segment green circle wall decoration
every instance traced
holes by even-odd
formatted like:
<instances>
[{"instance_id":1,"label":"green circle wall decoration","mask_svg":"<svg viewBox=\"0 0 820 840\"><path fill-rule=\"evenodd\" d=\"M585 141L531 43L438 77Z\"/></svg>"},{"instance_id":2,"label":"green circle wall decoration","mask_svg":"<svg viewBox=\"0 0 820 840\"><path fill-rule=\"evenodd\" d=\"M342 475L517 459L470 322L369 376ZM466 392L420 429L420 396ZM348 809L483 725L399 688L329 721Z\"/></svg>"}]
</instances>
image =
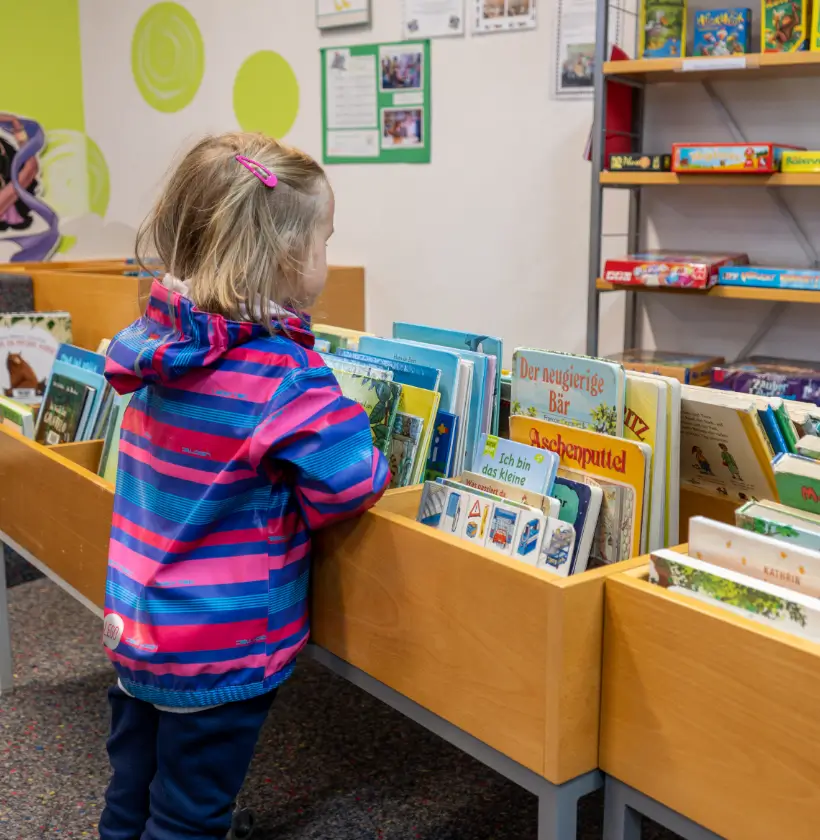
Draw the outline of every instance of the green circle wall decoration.
<instances>
[{"instance_id":1,"label":"green circle wall decoration","mask_svg":"<svg viewBox=\"0 0 820 840\"><path fill-rule=\"evenodd\" d=\"M44 193L49 203L62 219L81 217L90 212L104 218L108 207L110 196L110 178L107 163L98 145L84 133L67 129L56 129L48 132L46 149L41 156L42 177Z\"/></svg>"},{"instance_id":2,"label":"green circle wall decoration","mask_svg":"<svg viewBox=\"0 0 820 840\"><path fill-rule=\"evenodd\" d=\"M193 16L181 5L171 2L160 2L150 7L139 20L133 34L131 51L132 71L136 85L147 104L161 112L168 113L177 112L185 107L192 101L198 90L204 73L204 48L201 34Z\"/></svg>"},{"instance_id":3,"label":"green circle wall decoration","mask_svg":"<svg viewBox=\"0 0 820 840\"><path fill-rule=\"evenodd\" d=\"M291 65L278 53L271 51L260 51L247 58L241 66L235 78L233 90L233 105L236 118L243 131L257 131L278 138L286 136L293 126L299 110L299 85Z\"/></svg>"}]
</instances>

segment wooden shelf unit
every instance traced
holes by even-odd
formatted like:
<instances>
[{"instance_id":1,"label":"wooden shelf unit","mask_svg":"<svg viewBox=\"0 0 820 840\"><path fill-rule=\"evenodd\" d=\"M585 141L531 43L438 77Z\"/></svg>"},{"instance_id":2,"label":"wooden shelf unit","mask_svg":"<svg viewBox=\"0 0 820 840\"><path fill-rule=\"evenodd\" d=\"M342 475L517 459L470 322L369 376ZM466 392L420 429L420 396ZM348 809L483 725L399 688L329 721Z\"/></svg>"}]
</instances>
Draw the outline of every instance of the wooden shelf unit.
<instances>
[{"instance_id":1,"label":"wooden shelf unit","mask_svg":"<svg viewBox=\"0 0 820 840\"><path fill-rule=\"evenodd\" d=\"M597 291L608 292L626 291L654 294L669 294L697 298L716 298L776 302L795 302L813 304L820 304L820 291L789 289L778 289L717 285L707 290L689 289L670 287L653 287L634 285L626 285L612 284L599 279L596 284Z\"/></svg>"},{"instance_id":2,"label":"wooden shelf unit","mask_svg":"<svg viewBox=\"0 0 820 840\"><path fill-rule=\"evenodd\" d=\"M758 53L745 55L745 67L736 67L736 57L731 57L723 69L720 64L720 59L705 57L650 59L640 59L620 61L608 61L604 63L603 72L605 76L626 78L647 84L660 83L679 83L730 80L743 80L754 81L764 78L792 78L820 76L820 53L807 51L792 53Z\"/></svg>"},{"instance_id":3,"label":"wooden shelf unit","mask_svg":"<svg viewBox=\"0 0 820 840\"><path fill-rule=\"evenodd\" d=\"M648 582L646 568L611 576L606 583L605 633L600 765L605 772L724 838L816 840L817 816L820 806L820 720L814 710L820 687L820 646L688 596L665 590Z\"/></svg>"},{"instance_id":4,"label":"wooden shelf unit","mask_svg":"<svg viewBox=\"0 0 820 840\"><path fill-rule=\"evenodd\" d=\"M671 186L730 187L820 187L820 173L799 173L747 174L738 173L720 174L681 174L670 172L651 173L602 171L600 175L600 182L602 186L619 187L667 187Z\"/></svg>"}]
</instances>

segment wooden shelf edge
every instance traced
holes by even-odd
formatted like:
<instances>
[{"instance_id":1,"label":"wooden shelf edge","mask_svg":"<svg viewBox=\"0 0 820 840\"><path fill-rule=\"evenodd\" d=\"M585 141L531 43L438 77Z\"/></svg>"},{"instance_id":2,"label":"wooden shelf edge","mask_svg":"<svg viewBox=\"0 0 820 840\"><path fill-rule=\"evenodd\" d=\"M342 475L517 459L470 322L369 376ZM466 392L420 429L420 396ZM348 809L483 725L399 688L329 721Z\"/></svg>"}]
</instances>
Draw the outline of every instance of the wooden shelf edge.
<instances>
[{"instance_id":1,"label":"wooden shelf edge","mask_svg":"<svg viewBox=\"0 0 820 840\"><path fill-rule=\"evenodd\" d=\"M645 186L674 186L753 187L820 187L820 173L799 173L795 172L767 174L745 174L741 173L715 174L679 174L671 172L651 173L602 171L598 181L604 186L640 187Z\"/></svg>"},{"instance_id":2,"label":"wooden shelf edge","mask_svg":"<svg viewBox=\"0 0 820 840\"><path fill-rule=\"evenodd\" d=\"M676 294L700 298L704 297L760 301L820 304L820 291L789 289L776 289L734 286L714 286L708 290L667 287L662 288L658 287L632 286L612 284L599 279L596 283L596 290L603 292L626 291L634 291L653 294Z\"/></svg>"}]
</instances>

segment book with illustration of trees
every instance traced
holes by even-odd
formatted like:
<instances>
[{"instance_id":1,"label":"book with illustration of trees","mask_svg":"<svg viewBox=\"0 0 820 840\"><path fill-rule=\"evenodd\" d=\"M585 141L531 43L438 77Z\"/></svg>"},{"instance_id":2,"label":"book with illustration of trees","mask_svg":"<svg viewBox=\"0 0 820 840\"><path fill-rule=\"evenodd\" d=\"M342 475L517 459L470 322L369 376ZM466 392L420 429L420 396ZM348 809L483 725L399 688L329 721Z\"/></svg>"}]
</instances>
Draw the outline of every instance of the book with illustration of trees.
<instances>
[{"instance_id":1,"label":"book with illustration of trees","mask_svg":"<svg viewBox=\"0 0 820 840\"><path fill-rule=\"evenodd\" d=\"M556 352L527 348L516 348L513 357L511 396L511 415L520 415L558 422L567 425L621 437L624 431L625 375L623 367L615 362Z\"/></svg>"},{"instance_id":2,"label":"book with illustration of trees","mask_svg":"<svg viewBox=\"0 0 820 840\"><path fill-rule=\"evenodd\" d=\"M393 382L357 374L342 370L335 370L334 374L344 395L362 406L368 415L374 444L385 456L389 457L390 453L392 434L396 419L403 386Z\"/></svg>"}]
</instances>

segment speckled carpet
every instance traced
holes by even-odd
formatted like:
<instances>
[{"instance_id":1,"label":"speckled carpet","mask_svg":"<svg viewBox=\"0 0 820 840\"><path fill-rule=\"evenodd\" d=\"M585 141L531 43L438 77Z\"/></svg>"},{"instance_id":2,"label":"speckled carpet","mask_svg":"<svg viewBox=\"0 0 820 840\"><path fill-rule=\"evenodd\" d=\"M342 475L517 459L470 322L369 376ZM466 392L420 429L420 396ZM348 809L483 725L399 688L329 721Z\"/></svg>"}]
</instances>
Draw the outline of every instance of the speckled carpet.
<instances>
[{"instance_id":1,"label":"speckled carpet","mask_svg":"<svg viewBox=\"0 0 820 840\"><path fill-rule=\"evenodd\" d=\"M306 660L279 693L243 793L243 804L255 809L260 820L254 840L509 840L536 840L536 798L316 664ZM16 691L0 699L0 839L5 840L94 837L108 774L104 744L109 724L105 692L113 677L99 643L99 621L48 580L42 579L17 585L8 592L15 654ZM579 840L600 840L603 801L597 793L582 801ZM678 840L676 836L647 823L643 840Z\"/></svg>"}]
</instances>

